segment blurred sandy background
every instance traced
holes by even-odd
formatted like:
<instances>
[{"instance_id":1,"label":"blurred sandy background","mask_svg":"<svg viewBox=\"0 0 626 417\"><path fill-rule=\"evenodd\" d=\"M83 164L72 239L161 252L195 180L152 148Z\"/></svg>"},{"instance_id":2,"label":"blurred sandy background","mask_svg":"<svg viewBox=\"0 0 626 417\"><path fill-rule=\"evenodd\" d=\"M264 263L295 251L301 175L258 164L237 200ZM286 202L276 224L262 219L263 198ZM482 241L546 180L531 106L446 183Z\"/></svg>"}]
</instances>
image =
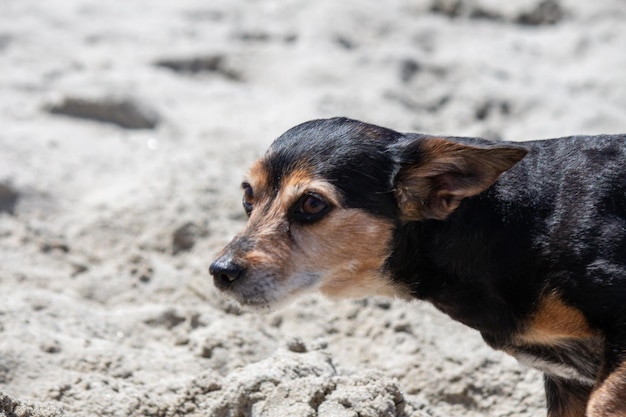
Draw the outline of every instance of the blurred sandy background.
<instances>
[{"instance_id":1,"label":"blurred sandy background","mask_svg":"<svg viewBox=\"0 0 626 417\"><path fill-rule=\"evenodd\" d=\"M542 376L485 347L479 336L423 304L371 298L336 303L311 296L268 316L242 312L215 293L206 268L215 253L244 223L238 184L250 163L284 130L307 119L343 115L404 131L522 140L578 134L626 132L626 5L625 1L367 0L189 0L65 1L0 0L0 416L333 416L543 416Z\"/></svg>"}]
</instances>

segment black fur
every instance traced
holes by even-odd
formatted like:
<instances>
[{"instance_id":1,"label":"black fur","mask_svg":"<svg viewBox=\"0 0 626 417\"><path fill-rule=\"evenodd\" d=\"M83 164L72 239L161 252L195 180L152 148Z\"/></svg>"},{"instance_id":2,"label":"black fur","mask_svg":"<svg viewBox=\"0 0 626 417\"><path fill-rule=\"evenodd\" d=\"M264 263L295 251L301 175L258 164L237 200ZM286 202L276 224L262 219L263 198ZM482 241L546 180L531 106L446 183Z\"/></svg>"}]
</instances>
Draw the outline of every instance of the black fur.
<instances>
[{"instance_id":1,"label":"black fur","mask_svg":"<svg viewBox=\"0 0 626 417\"><path fill-rule=\"evenodd\" d=\"M282 135L273 143L265 157L265 165L269 172L270 181L276 190L280 187L282 178L286 178L295 169L302 167L312 168L315 176L330 181L342 192L345 206L362 208L377 215L388 217L396 217L398 212L391 181L394 167L392 156L387 150L387 146L401 138L401 134L390 130L343 118L336 118L327 120L317 120L304 123L289 130Z\"/></svg>"}]
</instances>

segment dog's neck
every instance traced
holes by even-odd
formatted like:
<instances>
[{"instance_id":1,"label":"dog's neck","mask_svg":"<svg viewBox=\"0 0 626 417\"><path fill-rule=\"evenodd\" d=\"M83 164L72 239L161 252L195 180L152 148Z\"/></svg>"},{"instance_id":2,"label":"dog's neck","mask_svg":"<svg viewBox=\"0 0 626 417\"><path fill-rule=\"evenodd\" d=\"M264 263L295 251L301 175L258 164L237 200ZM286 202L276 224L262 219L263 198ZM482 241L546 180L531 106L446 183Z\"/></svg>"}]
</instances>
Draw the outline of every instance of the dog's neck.
<instances>
[{"instance_id":1,"label":"dog's neck","mask_svg":"<svg viewBox=\"0 0 626 417\"><path fill-rule=\"evenodd\" d=\"M521 211L514 206L493 205L492 195L488 192L480 196L468 199L445 221L413 222L398 224L395 233L396 246L387 263L393 279L408 286L413 297L430 302L454 319L480 331L488 342L493 345L505 343L508 336L516 330L515 318L527 313L533 307L522 300L532 300L528 292L537 285L529 285L538 271L530 239L529 226Z\"/></svg>"}]
</instances>

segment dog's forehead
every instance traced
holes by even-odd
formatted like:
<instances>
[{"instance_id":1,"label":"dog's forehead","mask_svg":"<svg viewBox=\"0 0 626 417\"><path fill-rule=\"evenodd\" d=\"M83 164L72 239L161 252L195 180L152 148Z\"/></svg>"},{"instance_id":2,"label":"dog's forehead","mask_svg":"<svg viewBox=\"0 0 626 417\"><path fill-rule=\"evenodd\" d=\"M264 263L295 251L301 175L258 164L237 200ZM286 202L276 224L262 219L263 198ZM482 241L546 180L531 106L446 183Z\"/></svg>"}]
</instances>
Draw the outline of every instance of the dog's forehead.
<instances>
[{"instance_id":1,"label":"dog's forehead","mask_svg":"<svg viewBox=\"0 0 626 417\"><path fill-rule=\"evenodd\" d=\"M362 208L374 213L391 215L396 203L392 198L390 178L393 172L393 164L386 148L400 136L399 133L348 119L327 119L307 122L290 129L274 141L264 156L254 164L249 173L248 182L261 193L274 196L288 181L299 178L301 182L325 181L333 187L342 201L349 207Z\"/></svg>"},{"instance_id":2,"label":"dog's forehead","mask_svg":"<svg viewBox=\"0 0 626 417\"><path fill-rule=\"evenodd\" d=\"M334 118L330 119L316 120L303 123L288 130L274 141L269 150L277 156L283 156L289 159L306 160L308 156L314 159L331 157L338 153L353 152L370 152L375 149L382 150L390 143L398 139L402 135L397 132L381 127L364 123L354 120L343 118Z\"/></svg>"},{"instance_id":3,"label":"dog's forehead","mask_svg":"<svg viewBox=\"0 0 626 417\"><path fill-rule=\"evenodd\" d=\"M305 169L315 176L329 178L338 172L346 173L350 171L358 173L359 168L366 168L368 163L382 162L387 157L386 151L390 143L395 142L401 135L396 132L380 127L344 118L333 118L306 122L290 129L275 140L268 150L263 159L268 171L269 176L277 180L293 171Z\"/></svg>"},{"instance_id":4,"label":"dog's forehead","mask_svg":"<svg viewBox=\"0 0 626 417\"><path fill-rule=\"evenodd\" d=\"M275 194L279 189L289 185L293 186L297 184L302 185L314 181L315 177L313 170L308 166L304 164L298 164L288 167L285 166L278 168L273 160L266 155L255 162L249 170L246 177L246 181L252 186L255 195L264 194Z\"/></svg>"}]
</instances>

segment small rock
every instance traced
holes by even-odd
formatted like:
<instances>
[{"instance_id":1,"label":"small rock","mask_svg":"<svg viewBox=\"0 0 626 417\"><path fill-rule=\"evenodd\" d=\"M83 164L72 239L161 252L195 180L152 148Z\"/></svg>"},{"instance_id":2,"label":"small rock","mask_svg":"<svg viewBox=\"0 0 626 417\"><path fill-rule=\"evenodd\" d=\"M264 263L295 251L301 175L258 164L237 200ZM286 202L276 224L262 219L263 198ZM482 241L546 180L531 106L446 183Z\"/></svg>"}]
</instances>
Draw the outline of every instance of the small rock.
<instances>
[{"instance_id":1,"label":"small rock","mask_svg":"<svg viewBox=\"0 0 626 417\"><path fill-rule=\"evenodd\" d=\"M175 345L178 346L188 345L190 341L189 337L186 335L177 335L174 342Z\"/></svg>"},{"instance_id":2,"label":"small rock","mask_svg":"<svg viewBox=\"0 0 626 417\"><path fill-rule=\"evenodd\" d=\"M375 299L374 300L374 306L383 310L388 310L390 309L392 305L390 300L386 298L377 298Z\"/></svg>"},{"instance_id":3,"label":"small rock","mask_svg":"<svg viewBox=\"0 0 626 417\"><path fill-rule=\"evenodd\" d=\"M469 18L479 20L487 20L497 22L501 22L505 20L504 16L494 11L479 7L475 7L470 13Z\"/></svg>"},{"instance_id":4,"label":"small rock","mask_svg":"<svg viewBox=\"0 0 626 417\"><path fill-rule=\"evenodd\" d=\"M406 59L401 62L400 75L401 80L406 83L412 80L415 76L423 67L416 61L412 59Z\"/></svg>"},{"instance_id":5,"label":"small rock","mask_svg":"<svg viewBox=\"0 0 626 417\"><path fill-rule=\"evenodd\" d=\"M15 207L17 203L19 197L19 193L10 186L4 183L0 183L0 212L7 212L10 214L14 214Z\"/></svg>"},{"instance_id":6,"label":"small rock","mask_svg":"<svg viewBox=\"0 0 626 417\"><path fill-rule=\"evenodd\" d=\"M516 23L523 25L535 26L546 25L552 25L557 23L564 19L566 14L558 1L559 0L543 0L533 9L527 12L521 14L516 18Z\"/></svg>"},{"instance_id":7,"label":"small rock","mask_svg":"<svg viewBox=\"0 0 626 417\"><path fill-rule=\"evenodd\" d=\"M19 367L19 361L13 356L8 354L4 354L1 362L0 363L0 385L4 385L4 386L13 380L16 375L16 372ZM3 331L3 328L0 324L0 331ZM1 412L2 408L0 408L0 416L2 416ZM1 396L0 399L1 402Z\"/></svg>"},{"instance_id":8,"label":"small rock","mask_svg":"<svg viewBox=\"0 0 626 417\"><path fill-rule=\"evenodd\" d=\"M60 240L52 239L54 240L45 240L40 243L40 250L44 253L48 253L56 251L64 253L68 253L70 250L69 246L64 242Z\"/></svg>"},{"instance_id":9,"label":"small rock","mask_svg":"<svg viewBox=\"0 0 626 417\"><path fill-rule=\"evenodd\" d=\"M297 337L295 337L287 342L287 348L291 351L297 353L305 353L307 352L307 348L304 342L301 338Z\"/></svg>"},{"instance_id":10,"label":"small rock","mask_svg":"<svg viewBox=\"0 0 626 417\"><path fill-rule=\"evenodd\" d=\"M211 72L220 74L231 80L239 80L242 78L240 74L229 68L226 64L225 56L220 55L214 55L210 56L203 56L184 58L166 58L158 60L153 64L159 67L164 67L179 73L190 74L195 74L205 72Z\"/></svg>"},{"instance_id":11,"label":"small rock","mask_svg":"<svg viewBox=\"0 0 626 417\"><path fill-rule=\"evenodd\" d=\"M9 47L10 42L11 44L12 38L7 34L0 34L0 51L2 51Z\"/></svg>"},{"instance_id":12,"label":"small rock","mask_svg":"<svg viewBox=\"0 0 626 417\"><path fill-rule=\"evenodd\" d=\"M48 340L43 342L40 344L40 348L43 352L54 354L52 353L57 353L61 351L61 346L58 340Z\"/></svg>"},{"instance_id":13,"label":"small rock","mask_svg":"<svg viewBox=\"0 0 626 417\"><path fill-rule=\"evenodd\" d=\"M461 13L463 9L463 2L460 0L434 0L431 4L430 11L437 14L441 14L446 16L452 18L458 17Z\"/></svg>"},{"instance_id":14,"label":"small rock","mask_svg":"<svg viewBox=\"0 0 626 417\"><path fill-rule=\"evenodd\" d=\"M410 323L406 322L402 322L400 323L396 323L393 327L394 332L398 332L398 333L402 332L407 333L412 333L412 326Z\"/></svg>"},{"instance_id":15,"label":"small rock","mask_svg":"<svg viewBox=\"0 0 626 417\"><path fill-rule=\"evenodd\" d=\"M498 113L505 116L511 112L511 108L510 104L506 101L502 100L488 100L478 106L475 111L475 118L478 120L483 120L487 119L490 115L494 113Z\"/></svg>"},{"instance_id":16,"label":"small rock","mask_svg":"<svg viewBox=\"0 0 626 417\"><path fill-rule=\"evenodd\" d=\"M130 98L116 99L118 98L88 99L72 97L66 97L63 102L48 106L46 110L51 113L115 124L121 127L129 129L153 129L158 125L160 118L155 110L149 108L135 100Z\"/></svg>"},{"instance_id":17,"label":"small rock","mask_svg":"<svg viewBox=\"0 0 626 417\"><path fill-rule=\"evenodd\" d=\"M169 330L186 321L186 317L180 314L173 308L168 308L157 316L149 319L145 320L145 323L151 326L155 326L164 327Z\"/></svg>"},{"instance_id":18,"label":"small rock","mask_svg":"<svg viewBox=\"0 0 626 417\"><path fill-rule=\"evenodd\" d=\"M174 255L180 252L190 250L194 246L197 239L205 234L205 232L202 228L191 222L187 222L181 226L176 229L173 233L172 238L172 250Z\"/></svg>"},{"instance_id":19,"label":"small rock","mask_svg":"<svg viewBox=\"0 0 626 417\"><path fill-rule=\"evenodd\" d=\"M130 271L131 275L137 277L140 281L145 283L150 281L154 273L154 269L151 264L149 260L144 257L137 254L130 257L129 261L131 265Z\"/></svg>"},{"instance_id":20,"label":"small rock","mask_svg":"<svg viewBox=\"0 0 626 417\"><path fill-rule=\"evenodd\" d=\"M345 36L341 35L337 35L334 40L338 45L347 50L352 50L356 48L357 46L354 41Z\"/></svg>"},{"instance_id":21,"label":"small rock","mask_svg":"<svg viewBox=\"0 0 626 417\"><path fill-rule=\"evenodd\" d=\"M74 277L86 272L90 269L89 268L88 266L82 263L81 263L76 262L71 264L72 270L71 276Z\"/></svg>"},{"instance_id":22,"label":"small rock","mask_svg":"<svg viewBox=\"0 0 626 417\"><path fill-rule=\"evenodd\" d=\"M270 322L270 326L277 328L279 328L282 326L284 319L283 321L283 317L280 316L276 316L275 318L274 316Z\"/></svg>"},{"instance_id":23,"label":"small rock","mask_svg":"<svg viewBox=\"0 0 626 417\"><path fill-rule=\"evenodd\" d=\"M493 10L486 9L472 1L462 0L434 0L431 5L430 11L434 13L446 16L452 19L459 18L466 18L480 20L489 20L499 22L501 22L505 20L504 16Z\"/></svg>"},{"instance_id":24,"label":"small rock","mask_svg":"<svg viewBox=\"0 0 626 417\"><path fill-rule=\"evenodd\" d=\"M237 39L247 42L265 42L270 41L271 37L269 33L262 31L246 31L244 32L240 32L235 35Z\"/></svg>"},{"instance_id":25,"label":"small rock","mask_svg":"<svg viewBox=\"0 0 626 417\"><path fill-rule=\"evenodd\" d=\"M218 70L223 61L223 57L219 56L210 56L206 57L176 58L168 58L159 60L155 62L156 66L167 68L176 72L187 73L213 72Z\"/></svg>"}]
</instances>

